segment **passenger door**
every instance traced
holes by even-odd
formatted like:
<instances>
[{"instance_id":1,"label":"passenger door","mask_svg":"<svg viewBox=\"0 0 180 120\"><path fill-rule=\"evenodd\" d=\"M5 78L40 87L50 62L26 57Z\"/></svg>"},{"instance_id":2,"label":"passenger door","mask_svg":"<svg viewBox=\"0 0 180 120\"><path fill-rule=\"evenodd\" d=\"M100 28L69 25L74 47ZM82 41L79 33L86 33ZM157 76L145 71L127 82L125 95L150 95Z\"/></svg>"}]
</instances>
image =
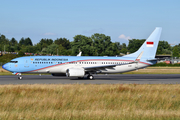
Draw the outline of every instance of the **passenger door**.
<instances>
[{"instance_id":1,"label":"passenger door","mask_svg":"<svg viewBox=\"0 0 180 120\"><path fill-rule=\"evenodd\" d=\"M28 59L24 59L24 67L27 68L29 67L29 60Z\"/></svg>"}]
</instances>

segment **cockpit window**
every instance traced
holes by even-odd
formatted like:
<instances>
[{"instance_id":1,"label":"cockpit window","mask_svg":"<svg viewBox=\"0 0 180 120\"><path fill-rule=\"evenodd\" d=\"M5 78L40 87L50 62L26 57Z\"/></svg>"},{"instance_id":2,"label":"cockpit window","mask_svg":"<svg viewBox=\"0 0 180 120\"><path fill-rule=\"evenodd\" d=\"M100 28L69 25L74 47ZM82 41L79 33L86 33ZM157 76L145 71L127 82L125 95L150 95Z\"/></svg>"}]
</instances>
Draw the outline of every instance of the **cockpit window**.
<instances>
[{"instance_id":1,"label":"cockpit window","mask_svg":"<svg viewBox=\"0 0 180 120\"><path fill-rule=\"evenodd\" d=\"M18 63L18 61L10 61L10 63Z\"/></svg>"}]
</instances>

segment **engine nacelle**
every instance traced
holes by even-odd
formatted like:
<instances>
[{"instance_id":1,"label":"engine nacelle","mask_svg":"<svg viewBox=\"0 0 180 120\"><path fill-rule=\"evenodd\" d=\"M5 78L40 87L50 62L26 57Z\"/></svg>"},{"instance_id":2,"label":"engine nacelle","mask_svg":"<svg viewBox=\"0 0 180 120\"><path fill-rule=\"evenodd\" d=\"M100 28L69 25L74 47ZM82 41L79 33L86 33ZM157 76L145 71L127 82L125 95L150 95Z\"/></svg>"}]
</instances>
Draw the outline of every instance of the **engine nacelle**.
<instances>
[{"instance_id":1,"label":"engine nacelle","mask_svg":"<svg viewBox=\"0 0 180 120\"><path fill-rule=\"evenodd\" d=\"M84 69L82 68L70 68L66 70L66 76L69 77L84 77L85 73Z\"/></svg>"}]
</instances>

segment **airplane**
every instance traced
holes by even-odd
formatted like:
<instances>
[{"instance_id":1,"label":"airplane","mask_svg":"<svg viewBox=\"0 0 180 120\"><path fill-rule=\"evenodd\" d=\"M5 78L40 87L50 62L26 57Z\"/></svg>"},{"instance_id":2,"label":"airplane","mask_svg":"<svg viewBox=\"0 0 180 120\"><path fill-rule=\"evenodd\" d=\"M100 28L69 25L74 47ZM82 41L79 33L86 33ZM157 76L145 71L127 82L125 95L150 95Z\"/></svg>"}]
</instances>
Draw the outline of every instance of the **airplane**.
<instances>
[{"instance_id":1,"label":"airplane","mask_svg":"<svg viewBox=\"0 0 180 120\"><path fill-rule=\"evenodd\" d=\"M155 57L156 52L160 37L162 29L161 27L156 27L155 29L139 49L135 52L131 54L120 57L116 56L112 57L102 56L80 56L82 55L74 56L29 56L21 57L13 59L9 62L3 65L2 68L11 72L16 75L18 75L18 79L22 79L21 73L39 73L37 74L46 73L51 73L53 77L54 76L65 76L69 77L84 78L86 75L89 80L95 79L94 78L93 74L104 74L117 73L121 73L135 70L145 68L151 65L156 64L157 60Z\"/></svg>"}]
</instances>

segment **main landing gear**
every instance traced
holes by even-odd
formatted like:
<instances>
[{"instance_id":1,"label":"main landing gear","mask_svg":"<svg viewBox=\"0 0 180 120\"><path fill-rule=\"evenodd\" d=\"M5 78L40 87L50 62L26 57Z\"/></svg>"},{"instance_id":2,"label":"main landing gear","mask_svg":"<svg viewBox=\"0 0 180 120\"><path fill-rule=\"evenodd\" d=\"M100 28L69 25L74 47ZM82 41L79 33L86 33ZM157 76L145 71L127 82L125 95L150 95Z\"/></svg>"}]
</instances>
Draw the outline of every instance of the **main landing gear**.
<instances>
[{"instance_id":1,"label":"main landing gear","mask_svg":"<svg viewBox=\"0 0 180 120\"><path fill-rule=\"evenodd\" d=\"M94 79L94 76L89 74L87 77L87 78L91 80Z\"/></svg>"}]
</instances>

